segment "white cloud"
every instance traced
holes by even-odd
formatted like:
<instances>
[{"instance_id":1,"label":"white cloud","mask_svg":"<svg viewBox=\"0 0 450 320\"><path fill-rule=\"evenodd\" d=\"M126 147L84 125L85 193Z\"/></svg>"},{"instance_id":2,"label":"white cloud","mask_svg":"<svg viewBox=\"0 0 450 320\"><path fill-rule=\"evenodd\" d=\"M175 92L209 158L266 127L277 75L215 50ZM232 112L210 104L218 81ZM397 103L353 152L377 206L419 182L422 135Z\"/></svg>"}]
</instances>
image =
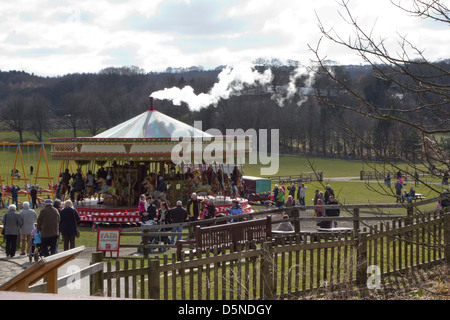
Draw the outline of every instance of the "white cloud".
<instances>
[{"instance_id":1,"label":"white cloud","mask_svg":"<svg viewBox=\"0 0 450 320\"><path fill-rule=\"evenodd\" d=\"M0 39L2 46L0 53L0 70L17 69L44 75L59 75L74 72L95 72L112 65L133 64L148 71L161 71L169 66L178 67L202 65L208 68L252 60L259 57L272 57L298 60L304 63L314 58L308 49L307 44L315 46L321 35L317 26L316 13L328 29L333 28L345 38L354 34L351 27L343 21L337 10L344 11L337 1L323 0L306 1L276 0L154 0L150 1L134 0L101 0L91 1L35 0L31 1L18 0L3 3L0 12ZM389 0L367 1L353 1L349 3L353 14L367 30L382 38L394 49L397 44L398 34L405 35L427 53L431 59L448 58L448 47L446 39L450 38L449 27L441 28L433 23L409 16L392 5ZM330 59L345 63L356 62L357 56L348 54L345 50L324 42L321 52Z\"/></svg>"}]
</instances>

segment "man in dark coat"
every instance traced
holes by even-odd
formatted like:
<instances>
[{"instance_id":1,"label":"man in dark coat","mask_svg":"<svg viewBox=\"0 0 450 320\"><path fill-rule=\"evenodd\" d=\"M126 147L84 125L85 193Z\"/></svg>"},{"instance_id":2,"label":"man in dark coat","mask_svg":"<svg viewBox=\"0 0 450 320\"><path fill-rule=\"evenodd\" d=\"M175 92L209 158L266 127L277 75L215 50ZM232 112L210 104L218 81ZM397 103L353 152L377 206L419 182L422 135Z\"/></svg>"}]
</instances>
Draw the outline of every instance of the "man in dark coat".
<instances>
[{"instance_id":1,"label":"man in dark coat","mask_svg":"<svg viewBox=\"0 0 450 320\"><path fill-rule=\"evenodd\" d=\"M395 187L397 198L396 202L402 201L401 200L401 196L402 192L403 184L398 180L396 184L395 183Z\"/></svg>"},{"instance_id":2,"label":"man in dark coat","mask_svg":"<svg viewBox=\"0 0 450 320\"><path fill-rule=\"evenodd\" d=\"M11 190L11 195L12 203L10 204L15 204L17 209L18 205L18 191L21 189L18 186L12 185Z\"/></svg>"},{"instance_id":3,"label":"man in dark coat","mask_svg":"<svg viewBox=\"0 0 450 320\"><path fill-rule=\"evenodd\" d=\"M339 216L340 214L340 209L338 208L334 209L326 209L325 212L326 216L332 217L335 216ZM325 204L328 205L338 205L338 203L335 199L334 196L330 195L328 203ZM336 228L337 226L337 221L333 221L334 227ZM330 224L329 228L331 228L331 223L332 221L326 221Z\"/></svg>"},{"instance_id":4,"label":"man in dark coat","mask_svg":"<svg viewBox=\"0 0 450 320\"><path fill-rule=\"evenodd\" d=\"M330 201L330 197L333 196L333 197L335 196L334 191L329 184L328 186L327 184L326 189L324 195L325 200L325 204L326 204Z\"/></svg>"},{"instance_id":5,"label":"man in dark coat","mask_svg":"<svg viewBox=\"0 0 450 320\"><path fill-rule=\"evenodd\" d=\"M32 202L32 207L30 208L34 209L38 207L37 204L37 190L35 186L31 186L30 194Z\"/></svg>"},{"instance_id":6,"label":"man in dark coat","mask_svg":"<svg viewBox=\"0 0 450 320\"><path fill-rule=\"evenodd\" d=\"M181 201L177 201L177 206L169 211L169 220L171 224L180 223L182 223L186 221L188 217L188 212L182 207L182 203ZM172 228L172 232L177 232L181 233L183 231L183 227L181 226L176 226ZM171 242L173 245L175 238L175 236L171 236ZM177 241L181 239L181 235L177 235Z\"/></svg>"},{"instance_id":7,"label":"man in dark coat","mask_svg":"<svg viewBox=\"0 0 450 320\"><path fill-rule=\"evenodd\" d=\"M41 240L42 254L44 257L53 254L57 253L57 245L59 234L60 215L57 209L53 207L53 200L45 200L45 208L40 211L37 221L37 230L41 232ZM48 251L50 246L50 252Z\"/></svg>"},{"instance_id":8,"label":"man in dark coat","mask_svg":"<svg viewBox=\"0 0 450 320\"><path fill-rule=\"evenodd\" d=\"M192 221L198 220L199 214L200 213L202 209L200 200L198 198L196 193L193 193L187 203L187 210L189 218Z\"/></svg>"}]
</instances>

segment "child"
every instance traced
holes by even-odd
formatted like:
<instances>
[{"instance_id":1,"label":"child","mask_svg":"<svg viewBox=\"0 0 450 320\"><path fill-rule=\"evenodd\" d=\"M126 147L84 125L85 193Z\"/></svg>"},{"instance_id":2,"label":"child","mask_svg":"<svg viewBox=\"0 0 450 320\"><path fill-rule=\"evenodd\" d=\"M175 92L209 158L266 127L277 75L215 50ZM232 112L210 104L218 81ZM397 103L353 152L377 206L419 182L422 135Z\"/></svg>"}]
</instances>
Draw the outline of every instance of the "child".
<instances>
[{"instance_id":1,"label":"child","mask_svg":"<svg viewBox=\"0 0 450 320\"><path fill-rule=\"evenodd\" d=\"M138 210L141 215L142 215L142 213L146 211L146 196L145 194L141 194L138 206Z\"/></svg>"}]
</instances>

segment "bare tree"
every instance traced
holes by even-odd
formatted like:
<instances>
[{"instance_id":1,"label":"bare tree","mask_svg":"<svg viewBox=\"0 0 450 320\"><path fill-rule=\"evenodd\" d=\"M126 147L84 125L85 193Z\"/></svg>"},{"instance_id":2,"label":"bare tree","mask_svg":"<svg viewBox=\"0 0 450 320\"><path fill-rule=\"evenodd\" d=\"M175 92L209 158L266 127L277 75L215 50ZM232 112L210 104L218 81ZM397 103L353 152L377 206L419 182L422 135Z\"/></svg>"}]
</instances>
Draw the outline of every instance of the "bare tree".
<instances>
[{"instance_id":1,"label":"bare tree","mask_svg":"<svg viewBox=\"0 0 450 320\"><path fill-rule=\"evenodd\" d=\"M27 115L30 120L30 125L38 141L42 142L42 136L43 132L47 130L49 125L50 111L50 102L44 97L40 94L34 94L30 97L27 111Z\"/></svg>"},{"instance_id":2,"label":"bare tree","mask_svg":"<svg viewBox=\"0 0 450 320\"><path fill-rule=\"evenodd\" d=\"M23 144L23 132L24 132L27 120L26 113L26 100L21 96L13 95L7 98L4 104L1 112L4 122L9 129L18 133L19 135L19 142Z\"/></svg>"},{"instance_id":3,"label":"bare tree","mask_svg":"<svg viewBox=\"0 0 450 320\"><path fill-rule=\"evenodd\" d=\"M66 122L73 130L73 136L77 138L77 130L80 124L83 117L83 111L81 107L82 102L82 98L81 94L68 93L62 97L60 102L62 106L61 110L63 115L62 121Z\"/></svg>"},{"instance_id":4,"label":"bare tree","mask_svg":"<svg viewBox=\"0 0 450 320\"><path fill-rule=\"evenodd\" d=\"M330 107L338 107L366 118L374 119L373 138L362 137L350 125L346 128L367 145L378 158L395 166L399 162L406 166L406 173L412 177L417 173L433 173L441 177L449 171L449 160L450 156L445 139L449 139L450 129L450 65L447 61L435 62L429 61L420 49L403 36L399 36L399 50L392 54L385 44L384 39L375 39L371 30L364 30L353 15L347 1L341 1L342 10L341 15L344 21L353 27L354 36L350 37L337 33L334 29L326 30L319 17L319 27L323 37L315 47L310 47L322 72L340 88L352 97L353 103L341 103L332 97L317 95L318 101ZM351 50L372 68L374 80L379 82L374 85L383 86L385 94L383 98L371 94L368 87L363 90L337 73L326 63L329 58L321 54L321 43L325 40L331 41ZM432 20L438 23L449 24L450 11L442 2L430 0L425 1L413 0L409 8L403 2L391 3L414 16ZM393 139L389 139L387 131L391 134L397 129L397 142L392 143ZM434 184L427 184L430 189L440 191ZM380 137L384 137L386 141L380 141ZM393 153L396 161L391 161Z\"/></svg>"}]
</instances>

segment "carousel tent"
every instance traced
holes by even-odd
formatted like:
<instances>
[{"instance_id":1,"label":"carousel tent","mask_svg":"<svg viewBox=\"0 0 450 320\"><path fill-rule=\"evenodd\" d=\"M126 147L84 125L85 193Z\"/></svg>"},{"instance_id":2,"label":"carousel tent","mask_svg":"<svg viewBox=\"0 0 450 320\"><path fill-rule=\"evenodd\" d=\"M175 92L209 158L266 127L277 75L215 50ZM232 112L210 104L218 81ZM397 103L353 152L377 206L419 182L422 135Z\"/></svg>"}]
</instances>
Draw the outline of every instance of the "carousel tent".
<instances>
[{"instance_id":1,"label":"carousel tent","mask_svg":"<svg viewBox=\"0 0 450 320\"><path fill-rule=\"evenodd\" d=\"M141 193L145 180L149 175L165 172L168 176L165 183L172 184L169 197L177 199L198 190L186 185L182 177L186 164L194 164L199 159L205 161L202 157L198 158L199 152L203 153L208 146L216 152L223 152L224 160L234 156L236 163L244 163L241 158L248 155L250 142L249 136L234 137L231 143L245 145L244 151L228 147L229 141L223 141L222 148L217 150L209 146L217 137L206 133L153 109L153 105L151 102L150 109L138 115L95 136L89 137L51 138L51 153L54 160L76 161L81 167L86 166L94 173L94 168L104 167L108 170L117 171L113 179L118 179L114 185L120 190L114 193L121 195L121 199L128 204L134 204ZM183 148L179 153L191 158L191 162L173 163L172 153L180 144L191 145L191 148ZM223 167L224 162L215 161L214 166Z\"/></svg>"},{"instance_id":2,"label":"carousel tent","mask_svg":"<svg viewBox=\"0 0 450 320\"><path fill-rule=\"evenodd\" d=\"M155 110L149 110L141 114L112 128L105 131L93 137L96 138L104 139L115 138L170 138L175 133L183 136L194 137L210 137L212 136L200 130L168 116Z\"/></svg>"},{"instance_id":3,"label":"carousel tent","mask_svg":"<svg viewBox=\"0 0 450 320\"><path fill-rule=\"evenodd\" d=\"M51 153L54 160L74 160L81 164L90 161L98 162L111 161L156 162L162 161L171 162L172 150L183 141L184 145L192 144L201 145L201 150L193 147L189 149L184 147L183 152L189 151L192 162L199 157L196 153L202 152L216 137L155 110L151 98L150 109L93 137L51 138ZM223 147L224 159L233 153L237 163L244 163L237 160L249 154L250 138L246 136L236 136L232 143L245 145L245 150L240 150L228 145L229 141L224 142Z\"/></svg>"},{"instance_id":4,"label":"carousel tent","mask_svg":"<svg viewBox=\"0 0 450 320\"><path fill-rule=\"evenodd\" d=\"M55 138L51 139L52 148L51 152L53 159L60 160L73 160L82 162L89 161L170 161L173 147L181 141L175 138L183 138L183 141L194 142L200 141L204 147L210 142L213 136L155 110L151 109L133 118L103 132L93 137L59 138Z\"/></svg>"}]
</instances>

